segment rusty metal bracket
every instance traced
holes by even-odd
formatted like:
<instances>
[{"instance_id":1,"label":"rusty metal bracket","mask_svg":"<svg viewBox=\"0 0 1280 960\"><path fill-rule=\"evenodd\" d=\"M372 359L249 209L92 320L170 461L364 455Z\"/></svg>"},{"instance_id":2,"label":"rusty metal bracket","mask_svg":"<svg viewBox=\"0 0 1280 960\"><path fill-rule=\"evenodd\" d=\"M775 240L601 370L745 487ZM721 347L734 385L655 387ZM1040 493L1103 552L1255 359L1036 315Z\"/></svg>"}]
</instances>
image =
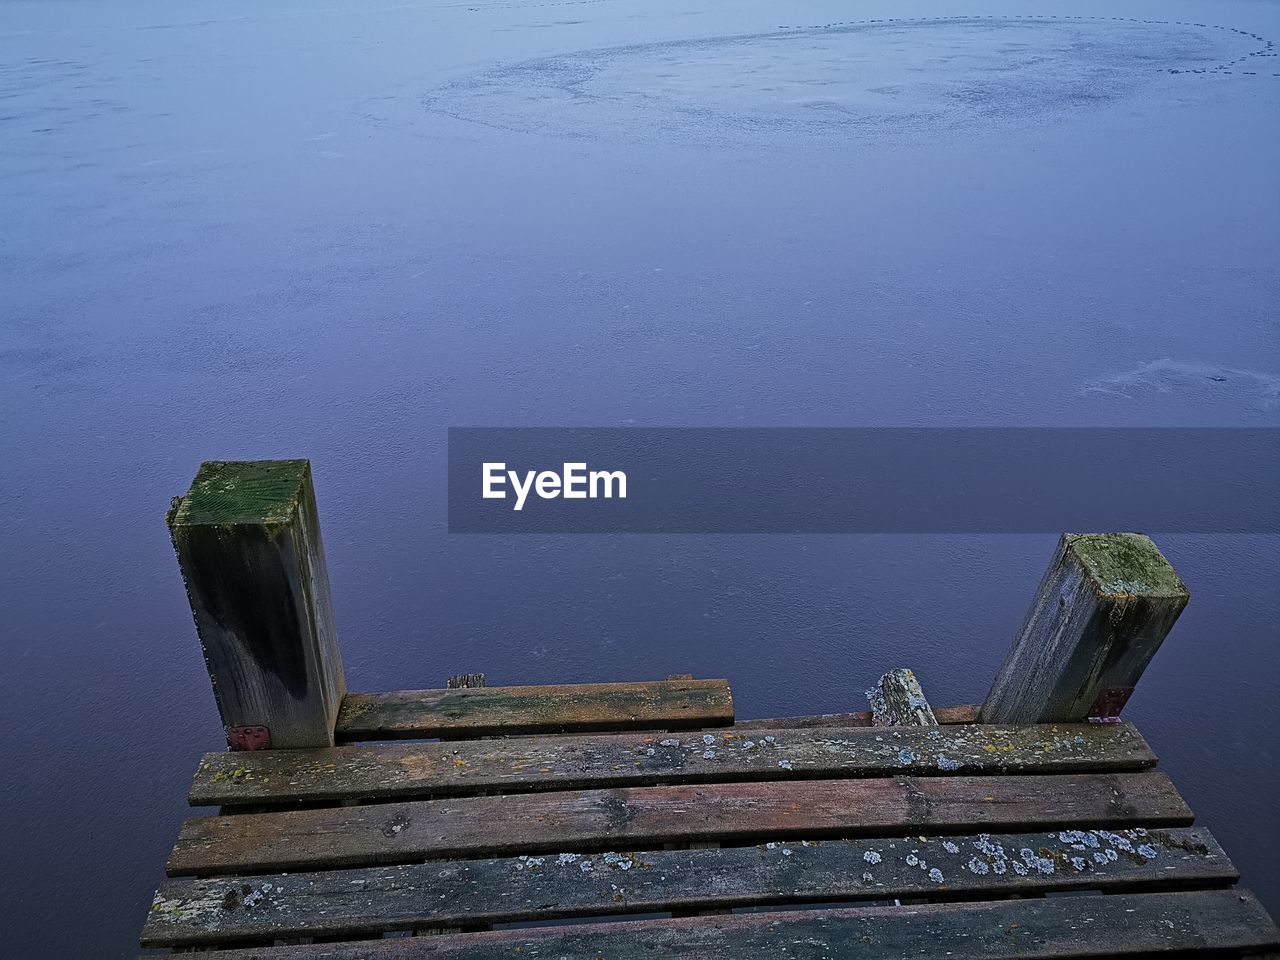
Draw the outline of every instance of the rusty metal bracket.
<instances>
[{"instance_id":1,"label":"rusty metal bracket","mask_svg":"<svg viewBox=\"0 0 1280 960\"><path fill-rule=\"evenodd\" d=\"M1115 723L1120 722L1120 714L1134 690L1132 686L1131 687L1107 688L1101 691L1088 713L1088 722L1103 723Z\"/></svg>"},{"instance_id":2,"label":"rusty metal bracket","mask_svg":"<svg viewBox=\"0 0 1280 960\"><path fill-rule=\"evenodd\" d=\"M257 725L230 726L226 730L229 749L233 751L249 751L271 749L271 737L268 727Z\"/></svg>"}]
</instances>

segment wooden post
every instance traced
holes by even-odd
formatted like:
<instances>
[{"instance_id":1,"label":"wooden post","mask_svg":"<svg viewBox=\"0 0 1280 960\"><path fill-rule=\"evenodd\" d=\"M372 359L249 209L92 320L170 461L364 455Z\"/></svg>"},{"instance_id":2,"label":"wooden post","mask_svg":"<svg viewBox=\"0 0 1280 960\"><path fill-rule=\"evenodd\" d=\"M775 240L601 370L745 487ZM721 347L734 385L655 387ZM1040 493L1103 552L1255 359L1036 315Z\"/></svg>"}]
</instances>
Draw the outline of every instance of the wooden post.
<instances>
[{"instance_id":1,"label":"wooden post","mask_svg":"<svg viewBox=\"0 0 1280 960\"><path fill-rule=\"evenodd\" d=\"M980 711L981 723L1028 723L1065 722L1117 718L1141 674L1189 600L1187 588L1152 541L1141 534L1064 534L1032 605Z\"/></svg>"},{"instance_id":2,"label":"wooden post","mask_svg":"<svg viewBox=\"0 0 1280 960\"><path fill-rule=\"evenodd\" d=\"M872 722L874 726L930 726L939 724L912 670L899 667L882 675L877 684L865 693L872 708Z\"/></svg>"},{"instance_id":3,"label":"wooden post","mask_svg":"<svg viewBox=\"0 0 1280 960\"><path fill-rule=\"evenodd\" d=\"M220 713L232 749L331 747L337 713L345 689L341 659L334 623L309 460L284 461L208 462L202 464L186 496L175 498L167 518Z\"/></svg>"}]
</instances>

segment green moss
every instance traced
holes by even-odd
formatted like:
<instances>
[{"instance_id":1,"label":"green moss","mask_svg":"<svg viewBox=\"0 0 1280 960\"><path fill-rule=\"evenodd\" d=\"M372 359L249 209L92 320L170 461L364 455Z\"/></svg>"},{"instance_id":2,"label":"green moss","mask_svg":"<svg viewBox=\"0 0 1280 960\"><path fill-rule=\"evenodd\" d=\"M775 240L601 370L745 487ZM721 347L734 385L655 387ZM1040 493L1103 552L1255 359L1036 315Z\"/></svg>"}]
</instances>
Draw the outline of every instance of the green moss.
<instances>
[{"instance_id":1,"label":"green moss","mask_svg":"<svg viewBox=\"0 0 1280 960\"><path fill-rule=\"evenodd\" d=\"M283 460L279 461L210 461L202 464L187 494L175 500L169 518L170 526L256 524L279 524L288 522L296 510L299 500L310 481L310 466L308 460Z\"/></svg>"},{"instance_id":2,"label":"green moss","mask_svg":"<svg viewBox=\"0 0 1280 960\"><path fill-rule=\"evenodd\" d=\"M1186 596L1190 592L1151 539L1141 534L1121 533L1117 534L1067 534L1069 548L1105 593L1156 596Z\"/></svg>"}]
</instances>

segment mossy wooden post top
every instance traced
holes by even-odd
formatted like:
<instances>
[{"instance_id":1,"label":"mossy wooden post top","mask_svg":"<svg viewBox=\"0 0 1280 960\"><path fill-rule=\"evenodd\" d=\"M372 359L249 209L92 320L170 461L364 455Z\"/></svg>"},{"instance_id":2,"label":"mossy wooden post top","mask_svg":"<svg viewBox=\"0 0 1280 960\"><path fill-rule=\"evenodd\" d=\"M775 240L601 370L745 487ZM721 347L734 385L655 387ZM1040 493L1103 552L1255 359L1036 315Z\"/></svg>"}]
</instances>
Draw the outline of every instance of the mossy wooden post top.
<instances>
[{"instance_id":1,"label":"mossy wooden post top","mask_svg":"<svg viewBox=\"0 0 1280 960\"><path fill-rule=\"evenodd\" d=\"M1146 535L1134 533L1092 534L1068 534L1063 535L1064 546L1090 575L1095 589L1100 596L1190 598L1189 590L1151 539Z\"/></svg>"},{"instance_id":2,"label":"mossy wooden post top","mask_svg":"<svg viewBox=\"0 0 1280 960\"><path fill-rule=\"evenodd\" d=\"M211 461L202 464L186 494L174 500L167 518L220 713L231 747L238 749L317 747L333 745L336 717L345 689L310 466L307 460Z\"/></svg>"},{"instance_id":3,"label":"mossy wooden post top","mask_svg":"<svg viewBox=\"0 0 1280 960\"><path fill-rule=\"evenodd\" d=\"M310 462L306 459L260 461L207 461L202 463L186 494L175 499L167 519L171 527L201 525L281 525L289 522L312 487Z\"/></svg>"},{"instance_id":4,"label":"mossy wooden post top","mask_svg":"<svg viewBox=\"0 0 1280 960\"><path fill-rule=\"evenodd\" d=\"M1189 590L1151 539L1138 533L1063 534L1028 613L979 713L982 723L1045 723L1117 718L1143 672L1190 598Z\"/></svg>"}]
</instances>

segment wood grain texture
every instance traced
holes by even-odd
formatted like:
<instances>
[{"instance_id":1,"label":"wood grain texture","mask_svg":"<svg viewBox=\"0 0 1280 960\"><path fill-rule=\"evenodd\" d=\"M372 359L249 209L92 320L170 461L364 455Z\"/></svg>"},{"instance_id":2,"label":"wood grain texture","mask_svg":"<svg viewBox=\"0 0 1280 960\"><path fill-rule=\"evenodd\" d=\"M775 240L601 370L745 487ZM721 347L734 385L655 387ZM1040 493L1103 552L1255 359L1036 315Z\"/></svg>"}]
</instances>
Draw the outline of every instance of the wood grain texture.
<instances>
[{"instance_id":1,"label":"wood grain texture","mask_svg":"<svg viewBox=\"0 0 1280 960\"><path fill-rule=\"evenodd\" d=\"M771 729L812 729L830 727L865 727L873 725L873 713L869 710L857 712L743 720L735 720L734 729L749 730L764 728ZM958 705L946 707L934 707L937 723L944 725L978 723L978 705Z\"/></svg>"},{"instance_id":2,"label":"wood grain texture","mask_svg":"<svg viewBox=\"0 0 1280 960\"><path fill-rule=\"evenodd\" d=\"M486 676L482 673L472 673L470 674L461 674L449 677L446 683L446 689L479 688L486 687Z\"/></svg>"},{"instance_id":3,"label":"wood grain texture","mask_svg":"<svg viewBox=\"0 0 1280 960\"><path fill-rule=\"evenodd\" d=\"M924 960L1094 960L1160 953L1227 956L1273 949L1280 944L1280 932L1252 893L1232 890L1079 896L894 907L831 908L681 919L641 920L438 936L225 951L218 960L490 960L538 957L560 960L630 960L745 960L764 957L809 960L867 957Z\"/></svg>"},{"instance_id":4,"label":"wood grain texture","mask_svg":"<svg viewBox=\"0 0 1280 960\"><path fill-rule=\"evenodd\" d=\"M335 720L345 688L309 462L295 461L204 462L185 497L176 498L167 518L224 727L266 726L274 748L331 746Z\"/></svg>"},{"instance_id":5,"label":"wood grain texture","mask_svg":"<svg viewBox=\"0 0 1280 960\"><path fill-rule=\"evenodd\" d=\"M907 777L646 787L487 796L190 819L184 824L167 866L170 876L315 869L411 862L427 858L634 848L684 841L747 841L985 830L1133 826L1187 826L1192 813L1166 776L1157 772L1142 773L988 777Z\"/></svg>"},{"instance_id":6,"label":"wood grain texture","mask_svg":"<svg viewBox=\"0 0 1280 960\"><path fill-rule=\"evenodd\" d=\"M1078 722L1092 716L1116 714L1189 600L1189 592L1150 538L1137 534L1063 535L1028 613L980 711L982 723Z\"/></svg>"},{"instance_id":7,"label":"wood grain texture","mask_svg":"<svg viewBox=\"0 0 1280 960\"><path fill-rule=\"evenodd\" d=\"M875 686L866 692L872 708L872 722L874 726L936 726L938 721L913 671L906 668L897 668L882 675Z\"/></svg>"},{"instance_id":8,"label":"wood grain texture","mask_svg":"<svg viewBox=\"0 0 1280 960\"><path fill-rule=\"evenodd\" d=\"M470 688L410 691L381 694L349 694L343 701L336 725L339 740L416 739L463 734L469 736L520 733L654 729L684 729L732 724L734 718L732 698L727 681L682 679L647 682Z\"/></svg>"},{"instance_id":9,"label":"wood grain texture","mask_svg":"<svg viewBox=\"0 0 1280 960\"><path fill-rule=\"evenodd\" d=\"M443 743L375 744L326 749L207 754L199 765L190 795L192 805L247 805L296 801L455 796L492 790L575 789L604 786L778 779L1025 772L1050 773L1141 770L1153 766L1156 758L1140 734L1128 724L1081 724L1013 727L972 726L753 731L746 735L736 729L692 734L623 734L565 737L528 737Z\"/></svg>"},{"instance_id":10,"label":"wood grain texture","mask_svg":"<svg viewBox=\"0 0 1280 960\"><path fill-rule=\"evenodd\" d=\"M1233 884L1239 875L1209 832L1197 829L1121 829L944 837L784 842L745 847L595 854L553 853L546 856L428 863L311 873L171 880L158 890L141 942L148 946L176 946L309 936L350 936L460 924L548 920L579 916L844 900L943 897L981 898L1075 889L1128 890L1156 884L1167 887Z\"/></svg>"}]
</instances>

